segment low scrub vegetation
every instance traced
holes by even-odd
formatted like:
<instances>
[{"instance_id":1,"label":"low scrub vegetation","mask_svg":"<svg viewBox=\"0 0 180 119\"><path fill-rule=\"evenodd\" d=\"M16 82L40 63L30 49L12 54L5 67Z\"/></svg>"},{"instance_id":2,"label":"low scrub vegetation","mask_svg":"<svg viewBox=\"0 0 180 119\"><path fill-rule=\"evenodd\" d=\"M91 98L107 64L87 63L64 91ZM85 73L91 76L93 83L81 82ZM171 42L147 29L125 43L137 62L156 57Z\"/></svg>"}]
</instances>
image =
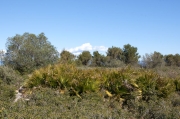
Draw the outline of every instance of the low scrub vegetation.
<instances>
[{"instance_id":1,"label":"low scrub vegetation","mask_svg":"<svg viewBox=\"0 0 180 119\"><path fill-rule=\"evenodd\" d=\"M60 64L48 65L47 67L36 70L30 75L21 77L18 73L7 67L2 67L0 71L1 75L0 80L1 84L0 112L0 118L40 118L95 118L99 119L110 118L138 118L148 119L153 118L164 119L168 118L177 119L180 117L180 82L179 75L171 76L158 73L154 70L151 70L139 68L135 68L128 66L121 68L81 68L77 67L73 64ZM18 102L12 102L15 98L15 91L20 84L22 84L24 88L23 95L27 100L20 99ZM11 70L15 73L10 74Z\"/></svg>"},{"instance_id":2,"label":"low scrub vegetation","mask_svg":"<svg viewBox=\"0 0 180 119\"><path fill-rule=\"evenodd\" d=\"M178 90L179 90L179 80L177 79L172 79L168 77L163 77L154 72L149 70L139 69L134 69L129 67L121 68L95 68L83 69L77 68L73 65L65 64L57 64L55 65L50 65L46 68L42 68L33 72L31 76L27 79L26 83L26 87L31 88L40 86L43 87L47 87L54 88L62 90L73 90L71 91L75 93L74 94L79 96L83 93L92 92L98 92L102 90L105 90L109 94L115 97L121 98L125 100L134 99L139 98L137 99L149 100L151 96L156 96L160 98L163 98Z\"/></svg>"}]
</instances>

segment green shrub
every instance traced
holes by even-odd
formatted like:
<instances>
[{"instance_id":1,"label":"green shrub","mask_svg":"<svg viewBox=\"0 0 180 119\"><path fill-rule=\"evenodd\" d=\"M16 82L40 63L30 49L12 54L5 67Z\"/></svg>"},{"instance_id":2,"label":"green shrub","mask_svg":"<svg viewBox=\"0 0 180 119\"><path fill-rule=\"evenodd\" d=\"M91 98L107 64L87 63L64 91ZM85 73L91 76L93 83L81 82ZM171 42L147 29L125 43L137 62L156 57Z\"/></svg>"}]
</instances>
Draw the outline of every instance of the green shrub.
<instances>
[{"instance_id":1,"label":"green shrub","mask_svg":"<svg viewBox=\"0 0 180 119\"><path fill-rule=\"evenodd\" d=\"M1 85L0 83L0 101L7 101L5 102L12 101L14 98L15 92L15 88L12 86L10 86L6 84L2 83Z\"/></svg>"},{"instance_id":2,"label":"green shrub","mask_svg":"<svg viewBox=\"0 0 180 119\"><path fill-rule=\"evenodd\" d=\"M22 77L16 72L11 68L6 66L0 66L0 80L1 82L5 82L6 84L11 85L9 84L19 85L19 83L23 81Z\"/></svg>"},{"instance_id":3,"label":"green shrub","mask_svg":"<svg viewBox=\"0 0 180 119\"><path fill-rule=\"evenodd\" d=\"M31 88L35 86L42 86L54 88L59 88L62 90L66 89L67 90L71 90L72 94L78 95L82 93L91 92L98 92L102 89L106 90L113 95L120 97L118 98L123 98L126 100L136 98L141 98L141 96L144 100L148 100L152 97L150 96L166 97L172 93L173 92L175 92L175 86L176 86L171 79L164 77L160 77L156 72L140 69L134 69L129 67L123 68L113 68L115 69L109 68L103 68L105 69L99 68L93 68L83 69L75 67L75 65L69 64L58 64L54 65L50 65L46 68L42 68L33 72L32 76L27 79L27 81L26 85Z\"/></svg>"}]
</instances>

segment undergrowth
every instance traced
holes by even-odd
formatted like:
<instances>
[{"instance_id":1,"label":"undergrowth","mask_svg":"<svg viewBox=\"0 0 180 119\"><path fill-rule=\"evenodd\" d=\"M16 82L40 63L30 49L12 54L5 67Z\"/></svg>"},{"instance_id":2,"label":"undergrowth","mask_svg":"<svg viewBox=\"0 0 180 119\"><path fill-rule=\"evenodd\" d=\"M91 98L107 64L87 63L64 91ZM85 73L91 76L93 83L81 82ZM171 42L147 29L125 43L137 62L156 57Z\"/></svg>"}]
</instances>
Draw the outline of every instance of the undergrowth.
<instances>
[{"instance_id":1,"label":"undergrowth","mask_svg":"<svg viewBox=\"0 0 180 119\"><path fill-rule=\"evenodd\" d=\"M13 101L15 97L15 91L17 88L17 82L22 83L22 77L15 73L11 76L10 73L1 73L5 70L9 71L10 69L1 69L0 86L0 118L13 118L17 119L36 118L40 119L43 118L62 118L66 119L73 118L80 118L87 119L91 118L96 119L149 119L153 118L160 119L176 119L180 118L180 81L178 73L175 77L166 76L158 74L154 71L145 69L128 67L122 68L92 68L84 69L75 67L77 66L66 64L58 64L54 65L50 65L35 71L25 80L24 85L25 90L23 94L28 100L21 99L15 103ZM6 77L9 77L9 84Z\"/></svg>"},{"instance_id":2,"label":"undergrowth","mask_svg":"<svg viewBox=\"0 0 180 119\"><path fill-rule=\"evenodd\" d=\"M106 90L107 94L108 94L115 97L120 99L121 98L125 100L134 99L138 99L149 100L152 96L156 96L160 98L162 98L166 97L172 93L179 90L179 79L173 79L166 77L162 77L153 71L141 69L135 69L128 67L120 69L116 68L90 68L85 70L77 68L73 65L65 64L58 64L54 65L49 65L48 67L37 70L27 79L26 84L25 82L26 87L31 88L39 86L45 87L56 88L63 90L71 90L73 94L79 96L83 93L90 92L98 92L101 90Z\"/></svg>"}]
</instances>

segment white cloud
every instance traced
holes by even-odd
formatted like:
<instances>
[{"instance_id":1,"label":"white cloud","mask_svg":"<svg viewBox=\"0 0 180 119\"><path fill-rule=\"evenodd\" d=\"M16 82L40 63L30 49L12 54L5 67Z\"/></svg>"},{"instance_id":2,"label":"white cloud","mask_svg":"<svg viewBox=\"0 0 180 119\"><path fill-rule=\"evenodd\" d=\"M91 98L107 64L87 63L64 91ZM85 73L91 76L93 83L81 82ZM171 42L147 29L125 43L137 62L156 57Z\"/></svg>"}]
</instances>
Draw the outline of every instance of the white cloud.
<instances>
[{"instance_id":1,"label":"white cloud","mask_svg":"<svg viewBox=\"0 0 180 119\"><path fill-rule=\"evenodd\" d=\"M72 52L73 54L77 56L81 54L81 52Z\"/></svg>"},{"instance_id":2,"label":"white cloud","mask_svg":"<svg viewBox=\"0 0 180 119\"><path fill-rule=\"evenodd\" d=\"M107 51L108 48L104 46L93 46L89 43L85 43L80 46L73 48L68 49L66 50L76 55L78 55L83 51L91 51L89 52L94 51L104 52Z\"/></svg>"},{"instance_id":3,"label":"white cloud","mask_svg":"<svg viewBox=\"0 0 180 119\"><path fill-rule=\"evenodd\" d=\"M102 51L107 51L108 48L104 46L95 46L94 48L93 46L93 50Z\"/></svg>"},{"instance_id":4,"label":"white cloud","mask_svg":"<svg viewBox=\"0 0 180 119\"><path fill-rule=\"evenodd\" d=\"M80 46L73 48L68 49L68 51L73 52L71 53L76 52L81 52L85 50L91 51L93 49L91 44L90 43L86 43L84 44L83 44Z\"/></svg>"}]
</instances>

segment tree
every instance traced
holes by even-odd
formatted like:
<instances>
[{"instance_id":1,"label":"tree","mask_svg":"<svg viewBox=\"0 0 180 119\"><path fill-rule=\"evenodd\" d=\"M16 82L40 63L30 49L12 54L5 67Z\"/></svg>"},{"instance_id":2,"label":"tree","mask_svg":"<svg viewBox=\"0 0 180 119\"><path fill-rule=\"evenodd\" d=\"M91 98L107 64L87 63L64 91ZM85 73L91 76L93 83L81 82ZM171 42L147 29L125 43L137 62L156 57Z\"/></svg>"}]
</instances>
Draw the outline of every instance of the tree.
<instances>
[{"instance_id":1,"label":"tree","mask_svg":"<svg viewBox=\"0 0 180 119\"><path fill-rule=\"evenodd\" d=\"M149 54L145 54L145 56L143 56L143 63L145 63L145 67L150 68L154 68L158 66L161 66L163 62L163 55L161 53L154 51L154 53Z\"/></svg>"},{"instance_id":2,"label":"tree","mask_svg":"<svg viewBox=\"0 0 180 119\"><path fill-rule=\"evenodd\" d=\"M92 57L89 51L84 51L78 56L78 60L81 61L82 64L84 65L88 65L88 64L90 61Z\"/></svg>"},{"instance_id":3,"label":"tree","mask_svg":"<svg viewBox=\"0 0 180 119\"><path fill-rule=\"evenodd\" d=\"M121 48L115 47L112 46L112 48L108 48L107 55L108 56L112 59L122 60L122 54L123 52Z\"/></svg>"},{"instance_id":4,"label":"tree","mask_svg":"<svg viewBox=\"0 0 180 119\"><path fill-rule=\"evenodd\" d=\"M7 54L5 58L5 65L7 65L21 72L21 73L30 72L35 69L40 67L45 66L52 63L55 63L58 59L59 54L55 47L51 45L51 44L47 39L47 38L44 33L42 33L36 36L35 34L24 33L23 35L17 35L13 37L8 38L6 45L7 49Z\"/></svg>"},{"instance_id":5,"label":"tree","mask_svg":"<svg viewBox=\"0 0 180 119\"><path fill-rule=\"evenodd\" d=\"M124 66L123 60L124 58L123 54L123 50L122 49L118 47L113 47L113 46L110 48L108 48L107 55L105 59L106 61L105 65L109 67L117 67Z\"/></svg>"},{"instance_id":6,"label":"tree","mask_svg":"<svg viewBox=\"0 0 180 119\"><path fill-rule=\"evenodd\" d=\"M64 63L68 63L73 61L75 59L75 55L69 52L70 51L63 50L60 54L60 62Z\"/></svg>"},{"instance_id":7,"label":"tree","mask_svg":"<svg viewBox=\"0 0 180 119\"><path fill-rule=\"evenodd\" d=\"M175 55L170 54L165 56L165 61L167 66L178 66L179 68L180 64L180 55L179 54L175 54Z\"/></svg>"},{"instance_id":8,"label":"tree","mask_svg":"<svg viewBox=\"0 0 180 119\"><path fill-rule=\"evenodd\" d=\"M176 66L180 67L180 55L179 54L175 54L174 57L174 59Z\"/></svg>"},{"instance_id":9,"label":"tree","mask_svg":"<svg viewBox=\"0 0 180 119\"><path fill-rule=\"evenodd\" d=\"M94 51L93 54L92 66L104 66L105 64L105 56L100 54L98 51Z\"/></svg>"},{"instance_id":10,"label":"tree","mask_svg":"<svg viewBox=\"0 0 180 119\"><path fill-rule=\"evenodd\" d=\"M165 58L164 58L167 66L175 66L176 64L176 62L174 60L174 55L170 54L169 55L165 55Z\"/></svg>"},{"instance_id":11,"label":"tree","mask_svg":"<svg viewBox=\"0 0 180 119\"><path fill-rule=\"evenodd\" d=\"M125 64L133 64L137 63L139 58L140 58L140 56L137 52L137 48L132 46L129 44L125 45L124 44L123 51L123 60Z\"/></svg>"}]
</instances>

